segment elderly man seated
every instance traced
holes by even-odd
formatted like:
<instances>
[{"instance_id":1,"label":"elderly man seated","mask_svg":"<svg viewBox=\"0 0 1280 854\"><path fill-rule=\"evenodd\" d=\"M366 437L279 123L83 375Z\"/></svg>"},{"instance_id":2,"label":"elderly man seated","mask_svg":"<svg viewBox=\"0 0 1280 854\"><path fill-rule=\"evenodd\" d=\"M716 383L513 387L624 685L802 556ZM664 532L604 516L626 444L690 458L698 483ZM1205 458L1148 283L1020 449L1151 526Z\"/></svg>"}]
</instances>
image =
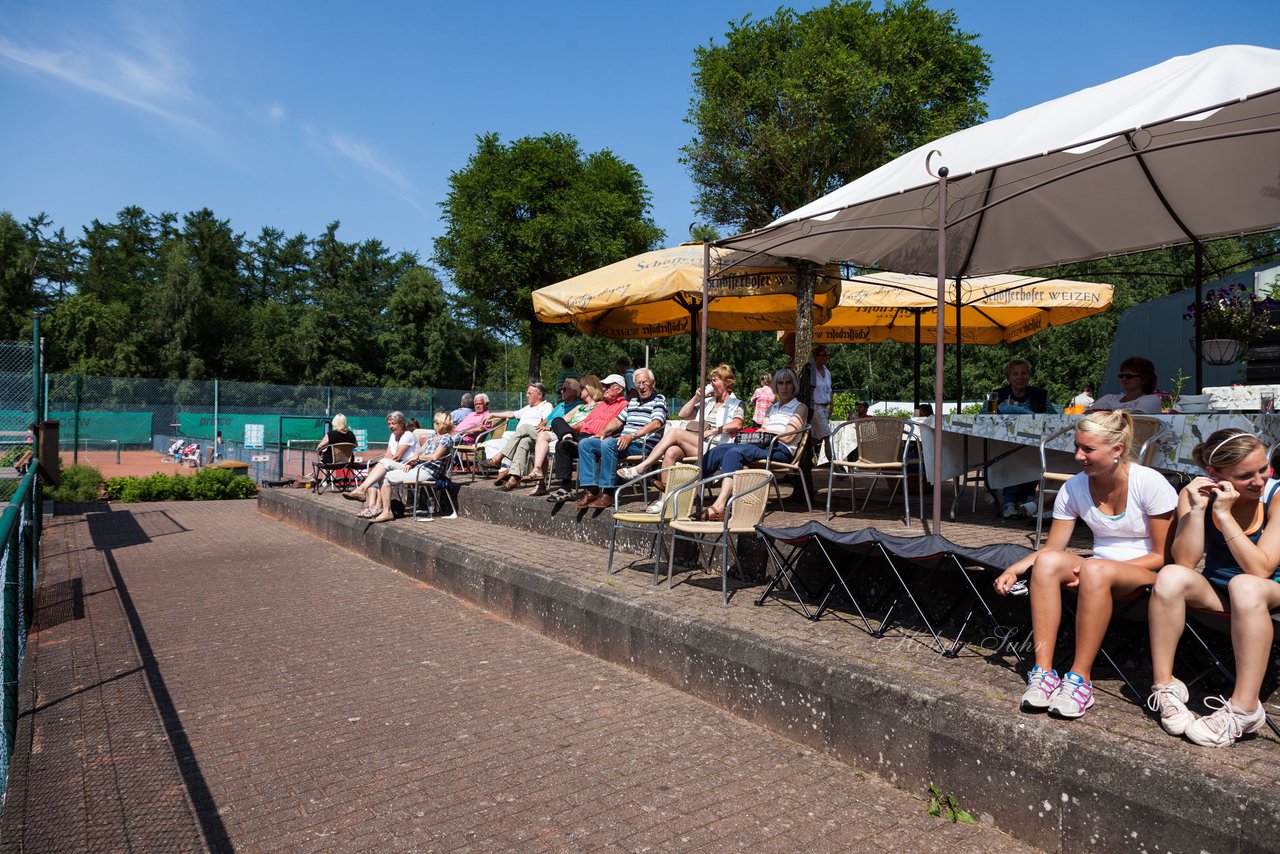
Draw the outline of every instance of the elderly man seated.
<instances>
[{"instance_id":1,"label":"elderly man seated","mask_svg":"<svg viewBox=\"0 0 1280 854\"><path fill-rule=\"evenodd\" d=\"M466 392L461 396L459 407L450 413L452 421L456 425L460 424L466 417L474 413L474 395L470 392Z\"/></svg>"},{"instance_id":2,"label":"elderly man seated","mask_svg":"<svg viewBox=\"0 0 1280 854\"><path fill-rule=\"evenodd\" d=\"M473 400L473 410L459 421L455 421L455 434L459 443L473 445L478 435L488 429L487 423L489 399L485 393L475 393Z\"/></svg>"},{"instance_id":3,"label":"elderly man seated","mask_svg":"<svg viewBox=\"0 0 1280 854\"><path fill-rule=\"evenodd\" d=\"M528 470L530 459L539 433L550 431L549 424L557 418L566 418L581 405L580 395L581 385L577 379L564 378L560 390L562 401L535 425L520 423L514 431L509 431L502 448L495 461L506 464L506 472L499 475L494 486L510 491L518 487Z\"/></svg>"},{"instance_id":4,"label":"elderly man seated","mask_svg":"<svg viewBox=\"0 0 1280 854\"><path fill-rule=\"evenodd\" d=\"M635 369L633 376L638 394L603 430L607 438L593 436L580 441L578 450L580 487L584 490L574 505L580 509L602 509L613 505L612 492L617 482L618 457L629 452L646 455L660 439L667 417L667 404L664 396L656 392L656 378L649 368Z\"/></svg>"},{"instance_id":5,"label":"elderly man seated","mask_svg":"<svg viewBox=\"0 0 1280 854\"><path fill-rule=\"evenodd\" d=\"M579 443L590 437L602 439L610 435L609 428L618 423L616 416L622 412L628 402L625 396L625 378L612 373L601 381L602 397L583 420L572 425L564 418L554 419L549 425L557 437L554 454L553 475L560 486L545 498L549 503L561 503L573 497L572 479L574 462L578 457Z\"/></svg>"},{"instance_id":6,"label":"elderly man seated","mask_svg":"<svg viewBox=\"0 0 1280 854\"><path fill-rule=\"evenodd\" d=\"M517 428L527 425L533 427L545 420L552 410L552 404L545 399L546 393L545 387L540 381L529 385L526 390L526 405L518 410L501 412L491 412L487 418L486 425L491 428L506 420L517 419ZM484 443L486 456L490 465L501 466L504 458L503 451L508 440L504 436L496 439L490 439Z\"/></svg>"}]
</instances>

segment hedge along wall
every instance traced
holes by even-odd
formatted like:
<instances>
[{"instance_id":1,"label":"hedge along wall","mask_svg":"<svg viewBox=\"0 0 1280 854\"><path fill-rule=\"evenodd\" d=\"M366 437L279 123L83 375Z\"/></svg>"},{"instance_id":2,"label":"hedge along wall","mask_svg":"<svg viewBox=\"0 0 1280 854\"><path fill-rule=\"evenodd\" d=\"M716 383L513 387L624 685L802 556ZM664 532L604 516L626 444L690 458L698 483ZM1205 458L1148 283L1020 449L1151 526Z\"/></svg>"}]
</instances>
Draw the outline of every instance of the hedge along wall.
<instances>
[{"instance_id":1,"label":"hedge along wall","mask_svg":"<svg viewBox=\"0 0 1280 854\"><path fill-rule=\"evenodd\" d=\"M80 410L78 437L81 442L103 443L114 440L123 447L133 445L150 446L152 439L152 412L128 412L89 410ZM71 410L50 410L48 418L59 421L60 444L68 448L76 435L75 412ZM0 410L0 424L6 430L25 430L32 420L30 411L10 410Z\"/></svg>"}]
</instances>

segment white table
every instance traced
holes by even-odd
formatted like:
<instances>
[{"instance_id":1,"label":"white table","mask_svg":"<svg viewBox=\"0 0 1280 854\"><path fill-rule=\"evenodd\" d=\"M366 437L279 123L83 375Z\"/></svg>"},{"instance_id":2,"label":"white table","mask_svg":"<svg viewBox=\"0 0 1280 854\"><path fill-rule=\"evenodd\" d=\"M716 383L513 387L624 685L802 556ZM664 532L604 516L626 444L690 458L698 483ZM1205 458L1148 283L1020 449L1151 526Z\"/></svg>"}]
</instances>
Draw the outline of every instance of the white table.
<instances>
[{"instance_id":1,"label":"white table","mask_svg":"<svg viewBox=\"0 0 1280 854\"><path fill-rule=\"evenodd\" d=\"M993 489L1039 479L1040 463L1037 447L1043 436L1075 423L1081 415L944 415L941 477L944 481L959 477L976 468L985 468L988 486ZM1217 429L1236 428L1255 433L1269 446L1280 441L1280 415L1208 413L1200 414L1151 416L1167 423L1174 438L1158 444L1151 461L1154 467L1195 476L1202 472L1191 457L1191 450ZM1068 431L1046 446L1053 453L1049 464L1057 471L1070 471L1074 463L1074 432ZM933 418L920 419L926 475L932 483L934 478Z\"/></svg>"}]
</instances>

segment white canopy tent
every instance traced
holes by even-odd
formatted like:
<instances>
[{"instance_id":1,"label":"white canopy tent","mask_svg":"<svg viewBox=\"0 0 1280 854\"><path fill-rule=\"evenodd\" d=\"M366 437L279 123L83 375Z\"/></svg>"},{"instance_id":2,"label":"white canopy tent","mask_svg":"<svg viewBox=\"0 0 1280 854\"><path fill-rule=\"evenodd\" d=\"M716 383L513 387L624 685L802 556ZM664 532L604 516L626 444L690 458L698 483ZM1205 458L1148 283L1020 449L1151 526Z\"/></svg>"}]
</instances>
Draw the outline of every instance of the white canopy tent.
<instances>
[{"instance_id":1,"label":"white canopy tent","mask_svg":"<svg viewBox=\"0 0 1280 854\"><path fill-rule=\"evenodd\" d=\"M1225 46L1173 59L1141 71L948 136L921 147L758 230L718 242L725 247L821 262L842 261L899 272L932 274L938 279L939 319L946 278L1010 272L1184 243L1199 245L1206 239L1280 228L1280 51L1248 46ZM942 328L938 325L936 410L941 411ZM940 483L934 483L934 525L940 526Z\"/></svg>"}]
</instances>

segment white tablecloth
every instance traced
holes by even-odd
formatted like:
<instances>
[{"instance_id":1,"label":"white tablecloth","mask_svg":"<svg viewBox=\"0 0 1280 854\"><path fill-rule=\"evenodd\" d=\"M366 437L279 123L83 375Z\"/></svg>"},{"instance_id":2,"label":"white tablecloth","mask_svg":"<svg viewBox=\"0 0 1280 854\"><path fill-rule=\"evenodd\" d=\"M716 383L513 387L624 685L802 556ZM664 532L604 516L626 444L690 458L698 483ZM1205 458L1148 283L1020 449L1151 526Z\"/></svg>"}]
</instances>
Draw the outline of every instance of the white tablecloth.
<instances>
[{"instance_id":1,"label":"white tablecloth","mask_svg":"<svg viewBox=\"0 0 1280 854\"><path fill-rule=\"evenodd\" d=\"M1040 470L1038 446L1042 436L1075 423L1080 415L946 415L943 420L942 477L944 481L960 476L965 471L1012 451L1007 457L991 465L987 473L989 486L995 488L1039 479ZM1192 449L1218 429L1237 428L1256 433L1269 446L1280 441L1280 416L1256 414L1244 415L1215 413L1211 414L1153 416L1168 424L1173 436L1158 446L1152 459L1153 467L1194 475L1202 473L1191 457ZM1059 471L1071 471L1074 466L1074 432L1068 431L1050 443L1050 468ZM933 482L933 418L920 419L926 475Z\"/></svg>"}]
</instances>

